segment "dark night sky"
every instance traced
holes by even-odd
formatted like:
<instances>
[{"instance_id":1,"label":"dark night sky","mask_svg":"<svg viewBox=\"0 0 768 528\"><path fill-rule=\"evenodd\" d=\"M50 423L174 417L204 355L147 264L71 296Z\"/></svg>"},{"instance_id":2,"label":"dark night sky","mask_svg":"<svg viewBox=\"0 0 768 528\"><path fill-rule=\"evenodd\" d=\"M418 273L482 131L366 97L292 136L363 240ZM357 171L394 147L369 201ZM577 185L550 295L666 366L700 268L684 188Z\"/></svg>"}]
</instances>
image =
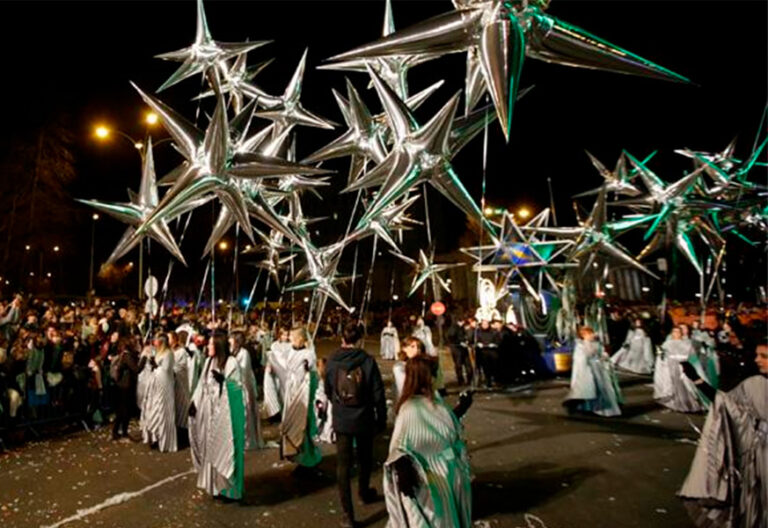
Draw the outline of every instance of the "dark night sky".
<instances>
[{"instance_id":1,"label":"dark night sky","mask_svg":"<svg viewBox=\"0 0 768 528\"><path fill-rule=\"evenodd\" d=\"M766 101L768 4L763 1L603 1L553 0L547 12L694 80L696 87L607 73L575 69L528 60L523 68L522 85L536 88L517 105L511 140L506 146L497 125L490 132L487 194L490 204L514 207L524 203L538 209L548 205L546 177L552 177L560 223L574 222L569 195L598 185L600 180L584 153L586 148L611 167L623 147L641 157L658 148L661 152L653 166L664 179L677 179L687 164L671 152L679 147L718 151L738 134L741 156L751 143ZM195 7L194 1L0 2L0 49L4 49L4 106L0 140L57 113L66 112L79 139L75 148L79 177L72 190L74 196L115 200L125 200L125 188L138 186L139 158L124 141L114 140L111 146L95 144L90 131L101 120L136 136L143 135L140 100L128 83L130 79L149 92L159 86L177 65L152 58L155 54L188 46L194 37ZM272 57L276 60L256 81L270 93L282 92L305 46L310 49L303 99L304 107L342 123L330 89L344 90L344 73L313 70L323 59L378 37L381 28L384 0L332 1L209 1L205 4L213 38L223 41L274 39L274 43L251 52L250 64ZM424 122L463 84L464 55L456 54L413 69L409 78L412 93L441 78L447 83L416 115ZM434 193L429 196L440 250L453 249L464 222L462 215ZM449 1L394 1L394 17L399 29L451 8ZM474 196L480 198L482 139L478 138L455 159L456 170ZM199 86L197 80L189 80L160 94L163 100L192 119L197 105L189 100ZM323 202L307 198L309 213L323 214L349 206L335 197L348 164L345 159L328 165L341 173ZM300 158L337 136L341 131L299 129L298 146ZM106 258L123 229L113 220L99 224L97 260ZM88 235L68 256L84 281L87 276ZM363 89L368 81L362 74L348 73L373 111L379 108L374 92ZM158 172L172 168L177 160L168 146L157 148ZM322 224L323 235L342 234L347 212L338 221ZM83 233L88 233L90 211L81 210ZM415 234L409 252L426 244ZM198 243L201 247L208 235L201 225ZM199 254L194 244L183 249L189 255Z\"/></svg>"}]
</instances>

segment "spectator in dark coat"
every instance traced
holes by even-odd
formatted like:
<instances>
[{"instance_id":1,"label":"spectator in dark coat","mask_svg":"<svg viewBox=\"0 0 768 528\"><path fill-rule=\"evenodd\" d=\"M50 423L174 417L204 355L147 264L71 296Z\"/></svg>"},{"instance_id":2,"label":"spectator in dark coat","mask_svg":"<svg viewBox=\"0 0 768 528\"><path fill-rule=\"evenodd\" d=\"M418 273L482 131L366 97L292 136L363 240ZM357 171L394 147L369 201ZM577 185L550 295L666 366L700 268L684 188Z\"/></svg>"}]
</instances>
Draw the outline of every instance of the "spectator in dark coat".
<instances>
[{"instance_id":1,"label":"spectator in dark coat","mask_svg":"<svg viewBox=\"0 0 768 528\"><path fill-rule=\"evenodd\" d=\"M369 486L373 460L373 433L385 431L386 425L386 402L383 382L377 364L358 344L362 336L361 327L351 322L343 330L341 348L332 355L327 362L324 383L326 394L332 402L333 427L336 433L337 459L337 477L340 499L344 515L343 526L354 527L355 523L351 494L350 471L353 460L353 445L357 445L357 459L359 466L358 494L363 503L370 503L379 499L377 492Z\"/></svg>"}]
</instances>

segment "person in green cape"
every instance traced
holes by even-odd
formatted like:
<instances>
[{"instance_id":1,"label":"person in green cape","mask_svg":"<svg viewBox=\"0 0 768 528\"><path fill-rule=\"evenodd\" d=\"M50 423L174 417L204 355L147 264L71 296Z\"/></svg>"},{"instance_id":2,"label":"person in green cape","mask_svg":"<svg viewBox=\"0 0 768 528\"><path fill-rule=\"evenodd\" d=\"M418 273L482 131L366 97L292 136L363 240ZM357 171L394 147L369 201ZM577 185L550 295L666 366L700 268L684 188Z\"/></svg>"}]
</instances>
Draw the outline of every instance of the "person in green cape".
<instances>
[{"instance_id":1,"label":"person in green cape","mask_svg":"<svg viewBox=\"0 0 768 528\"><path fill-rule=\"evenodd\" d=\"M242 499L244 488L244 458L246 425L242 378L237 360L230 355L226 335L214 333L208 342L208 353L200 379L193 395L189 413L190 446L194 465L198 473L197 486L213 496L236 500Z\"/></svg>"}]
</instances>

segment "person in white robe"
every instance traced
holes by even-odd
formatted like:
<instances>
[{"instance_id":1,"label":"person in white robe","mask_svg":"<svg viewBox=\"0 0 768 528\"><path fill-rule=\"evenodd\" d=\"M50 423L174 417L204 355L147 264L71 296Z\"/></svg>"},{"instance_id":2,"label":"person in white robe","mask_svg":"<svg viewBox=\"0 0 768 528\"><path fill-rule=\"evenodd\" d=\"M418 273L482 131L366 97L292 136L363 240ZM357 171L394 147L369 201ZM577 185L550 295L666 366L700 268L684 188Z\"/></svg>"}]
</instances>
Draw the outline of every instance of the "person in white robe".
<instances>
[{"instance_id":1,"label":"person in white robe","mask_svg":"<svg viewBox=\"0 0 768 528\"><path fill-rule=\"evenodd\" d=\"M564 402L567 408L596 414L607 417L621 415L620 405L623 401L617 378L612 364L603 350L601 345L595 338L595 331L589 327L582 327L579 331L580 339L576 341L576 346L573 353L570 391Z\"/></svg>"},{"instance_id":2,"label":"person in white robe","mask_svg":"<svg viewBox=\"0 0 768 528\"><path fill-rule=\"evenodd\" d=\"M187 378L189 386L189 394L193 394L201 373L206 354L198 347L198 342L202 343L204 339L188 322L176 328L176 332L179 339L179 344L184 347L187 354L187 359L186 363L187 369Z\"/></svg>"},{"instance_id":3,"label":"person in white robe","mask_svg":"<svg viewBox=\"0 0 768 528\"><path fill-rule=\"evenodd\" d=\"M611 362L618 368L637 374L650 374L653 370L655 359L651 340L643 327L642 319L636 319L634 323L634 327L629 330L622 346L611 358Z\"/></svg>"},{"instance_id":4,"label":"person in white robe","mask_svg":"<svg viewBox=\"0 0 768 528\"><path fill-rule=\"evenodd\" d=\"M691 341L683 338L682 331L679 326L675 326L670 335L660 348L661 353L657 356L654 375L654 398L665 407L675 411L692 413L705 411L709 403L683 371L682 363L687 362L696 354ZM702 378L707 378L700 365L696 362Z\"/></svg>"},{"instance_id":5,"label":"person in white robe","mask_svg":"<svg viewBox=\"0 0 768 528\"><path fill-rule=\"evenodd\" d=\"M427 357L414 357L406 362L406 379L402 396L399 402L387 460L384 466L384 489L387 511L389 515L388 527L469 528L472 524L471 470L465 444L462 438L462 428L455 415L435 392L432 382L432 364Z\"/></svg>"},{"instance_id":6,"label":"person in white robe","mask_svg":"<svg viewBox=\"0 0 768 528\"><path fill-rule=\"evenodd\" d=\"M289 337L289 331L284 328L280 328L278 335L278 340L272 343L266 361L263 384L265 413L267 418L274 418L282 412L285 399L285 390L287 383L287 368L288 358L292 349Z\"/></svg>"},{"instance_id":7,"label":"person in white robe","mask_svg":"<svg viewBox=\"0 0 768 528\"><path fill-rule=\"evenodd\" d=\"M707 417L689 473L679 493L692 517L694 524L700 528L768 528L768 343L757 345L755 361L761 374L747 378L730 392L717 392ZM687 369L699 386L714 391L693 369Z\"/></svg>"},{"instance_id":8,"label":"person in white robe","mask_svg":"<svg viewBox=\"0 0 768 528\"><path fill-rule=\"evenodd\" d=\"M382 359L389 360L395 360L400 348L399 338L397 328L393 325L391 319L381 332L380 343L380 354Z\"/></svg>"},{"instance_id":9,"label":"person in white robe","mask_svg":"<svg viewBox=\"0 0 768 528\"><path fill-rule=\"evenodd\" d=\"M423 343L427 356L436 357L437 355L432 339L432 333L430 327L427 325L422 317L417 317L416 324L412 331L412 336L417 338Z\"/></svg>"},{"instance_id":10,"label":"person in white robe","mask_svg":"<svg viewBox=\"0 0 768 528\"><path fill-rule=\"evenodd\" d=\"M281 458L290 460L302 467L314 467L320 462L322 455L314 440L317 435L317 426L314 405L319 380L316 370L316 357L314 349L309 340L306 330L302 327L295 327L290 334L292 350L287 356L284 407L280 429L280 450Z\"/></svg>"},{"instance_id":11,"label":"person in white robe","mask_svg":"<svg viewBox=\"0 0 768 528\"><path fill-rule=\"evenodd\" d=\"M188 409L191 396L189 378L189 357L186 349L180 342L179 335L175 332L168 332L169 345L173 353L174 388L175 400L175 418L177 427L186 429L188 420Z\"/></svg>"},{"instance_id":12,"label":"person in white robe","mask_svg":"<svg viewBox=\"0 0 768 528\"><path fill-rule=\"evenodd\" d=\"M212 495L237 500L242 499L244 488L244 459L246 428L244 394L241 373L236 359L230 355L226 335L215 334L209 339L208 352L200 380L192 397L189 413L190 448L194 466L198 473L197 487Z\"/></svg>"},{"instance_id":13,"label":"person in white robe","mask_svg":"<svg viewBox=\"0 0 768 528\"><path fill-rule=\"evenodd\" d=\"M240 368L244 392L243 391L246 415L246 439L245 446L246 450L252 450L264 447L261 434L260 413L258 399L258 391L256 379L252 366L250 353L245 346L245 335L241 332L233 332L230 337L229 342L231 352L237 361Z\"/></svg>"},{"instance_id":14,"label":"person in white robe","mask_svg":"<svg viewBox=\"0 0 768 528\"><path fill-rule=\"evenodd\" d=\"M140 420L140 425L143 441L151 446L156 444L160 452L172 452L177 450L177 437L175 407L174 370L174 355L168 345L168 340L166 334L160 334L155 337L152 347L145 347L140 362L139 388L137 392L139 407L141 411Z\"/></svg>"},{"instance_id":15,"label":"person in white robe","mask_svg":"<svg viewBox=\"0 0 768 528\"><path fill-rule=\"evenodd\" d=\"M708 377L708 381L715 389L719 389L720 364L719 357L716 350L715 339L705 330L701 328L700 321L694 319L690 333L690 339L693 345L698 360L701 364Z\"/></svg>"}]
</instances>

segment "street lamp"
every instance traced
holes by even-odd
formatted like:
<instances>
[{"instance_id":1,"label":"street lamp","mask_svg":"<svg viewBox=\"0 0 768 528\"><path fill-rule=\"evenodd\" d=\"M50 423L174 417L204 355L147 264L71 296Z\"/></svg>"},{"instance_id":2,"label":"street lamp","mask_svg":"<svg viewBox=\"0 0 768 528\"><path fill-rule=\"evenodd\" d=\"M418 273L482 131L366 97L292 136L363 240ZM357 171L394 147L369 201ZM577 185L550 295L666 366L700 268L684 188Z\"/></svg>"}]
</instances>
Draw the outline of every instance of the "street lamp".
<instances>
[{"instance_id":1,"label":"street lamp","mask_svg":"<svg viewBox=\"0 0 768 528\"><path fill-rule=\"evenodd\" d=\"M219 242L218 246L221 251L226 251L228 248L228 242L224 240L223 240Z\"/></svg>"},{"instance_id":2,"label":"street lamp","mask_svg":"<svg viewBox=\"0 0 768 528\"><path fill-rule=\"evenodd\" d=\"M58 245L57 245L53 247L53 251L55 252L59 252L60 248Z\"/></svg>"},{"instance_id":3,"label":"street lamp","mask_svg":"<svg viewBox=\"0 0 768 528\"><path fill-rule=\"evenodd\" d=\"M145 121L147 125L152 126L158 123L159 121L159 117L156 113L152 112L148 112L145 117Z\"/></svg>"},{"instance_id":4,"label":"street lamp","mask_svg":"<svg viewBox=\"0 0 768 528\"><path fill-rule=\"evenodd\" d=\"M530 210L526 207L521 207L518 211L518 216L522 219L526 219L531 216L529 215L531 214Z\"/></svg>"}]
</instances>

